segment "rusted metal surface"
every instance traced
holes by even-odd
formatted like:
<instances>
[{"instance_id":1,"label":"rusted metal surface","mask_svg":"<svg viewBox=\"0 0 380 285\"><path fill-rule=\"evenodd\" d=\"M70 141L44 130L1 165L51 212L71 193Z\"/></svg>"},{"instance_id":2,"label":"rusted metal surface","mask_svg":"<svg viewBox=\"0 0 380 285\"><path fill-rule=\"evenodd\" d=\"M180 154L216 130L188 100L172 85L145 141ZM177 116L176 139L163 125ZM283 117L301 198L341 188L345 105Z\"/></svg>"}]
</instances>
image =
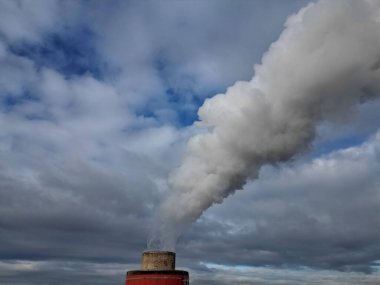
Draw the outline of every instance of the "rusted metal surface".
<instances>
[{"instance_id":1,"label":"rusted metal surface","mask_svg":"<svg viewBox=\"0 0 380 285\"><path fill-rule=\"evenodd\" d=\"M143 253L142 257L141 270L148 271L154 271L171 270L175 270L175 254L174 252L164 251L147 251Z\"/></svg>"}]
</instances>

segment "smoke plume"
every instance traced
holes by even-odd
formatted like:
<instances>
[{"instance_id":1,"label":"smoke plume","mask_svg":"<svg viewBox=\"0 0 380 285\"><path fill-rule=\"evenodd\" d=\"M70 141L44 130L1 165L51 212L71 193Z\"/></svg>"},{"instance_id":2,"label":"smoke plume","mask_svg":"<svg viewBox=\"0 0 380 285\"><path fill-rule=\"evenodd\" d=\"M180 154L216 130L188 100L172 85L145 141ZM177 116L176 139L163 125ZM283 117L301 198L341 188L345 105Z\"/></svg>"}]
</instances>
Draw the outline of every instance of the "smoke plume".
<instances>
[{"instance_id":1,"label":"smoke plume","mask_svg":"<svg viewBox=\"0 0 380 285\"><path fill-rule=\"evenodd\" d=\"M366 100L377 97L380 89L380 1L322 0L315 4L310 4L287 19L284 30L279 38L262 57L262 64L255 66L255 76L249 82L237 82L227 90L225 94L219 94L207 100L199 110L199 126L208 130L193 137L189 140L182 165L169 176L170 190L167 198L161 206L158 216L159 220L149 243L151 247L173 251L177 239L184 227L199 218L205 210L215 203L221 203L225 198L244 186L247 180L257 178L261 167L266 164L273 164L287 161L307 148L315 137L317 125L322 121L348 119L355 111L355 106Z\"/></svg>"}]
</instances>

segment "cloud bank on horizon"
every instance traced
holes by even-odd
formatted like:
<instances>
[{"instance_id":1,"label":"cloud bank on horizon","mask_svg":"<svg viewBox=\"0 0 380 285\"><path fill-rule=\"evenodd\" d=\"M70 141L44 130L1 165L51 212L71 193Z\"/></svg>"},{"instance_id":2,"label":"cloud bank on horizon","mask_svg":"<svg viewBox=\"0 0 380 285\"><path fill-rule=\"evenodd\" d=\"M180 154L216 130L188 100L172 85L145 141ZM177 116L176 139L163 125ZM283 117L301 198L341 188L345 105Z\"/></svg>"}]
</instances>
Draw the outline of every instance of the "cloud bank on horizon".
<instances>
[{"instance_id":1,"label":"cloud bank on horizon","mask_svg":"<svg viewBox=\"0 0 380 285\"><path fill-rule=\"evenodd\" d=\"M375 1L351 2L322 0L315 4L311 4L287 20L285 29L279 38L264 55L261 64L255 66L255 75L250 81L244 82L240 81L228 88L226 94L220 94L206 100L198 112L200 120L197 124L208 129L205 133L198 134L189 139L184 160L180 167L171 174L169 184L171 190L159 213L160 218L155 224L157 228L150 242L161 249L174 250L177 237L187 225L200 217L203 212L215 203L221 203L223 199L242 188L249 178L257 178L261 167L267 164L275 164L287 161L307 149L315 137L317 125L326 120L345 120L356 112L357 105L367 100L375 99L379 96L380 68L380 4Z\"/></svg>"},{"instance_id":2,"label":"cloud bank on horizon","mask_svg":"<svg viewBox=\"0 0 380 285\"><path fill-rule=\"evenodd\" d=\"M169 194L167 176L184 161L183 167L170 176L170 186L177 185L177 190L193 188L184 177L190 167L192 178L203 173L222 173L229 177L207 195L198 189L191 196L203 203L179 213L173 222L192 222L202 211L215 202L196 222L188 226L178 242L179 267L191 270L192 284L252 284L305 284L322 282L329 285L358 284L358 279L371 285L379 283L378 262L380 258L379 201L380 142L379 138L380 102L373 99L378 95L377 1L322 1L310 5L307 0L277 1L196 0L192 1L108 1L0 0L0 284L7 284L83 284L122 284L125 271L136 268L151 228L151 220ZM218 204L234 187L245 183L245 176L254 177L260 168L260 178L245 185L250 191L241 191ZM303 153L285 164L271 165L291 157L298 149ZM232 180L236 176L237 164L244 175ZM198 109L203 126L197 128ZM292 132L277 133L276 126ZM206 166L196 153L208 158ZM232 167L224 164L227 154ZM304 135L295 136L300 130L305 130ZM191 147L185 151L188 139ZM276 139L267 140L276 133Z\"/></svg>"}]
</instances>

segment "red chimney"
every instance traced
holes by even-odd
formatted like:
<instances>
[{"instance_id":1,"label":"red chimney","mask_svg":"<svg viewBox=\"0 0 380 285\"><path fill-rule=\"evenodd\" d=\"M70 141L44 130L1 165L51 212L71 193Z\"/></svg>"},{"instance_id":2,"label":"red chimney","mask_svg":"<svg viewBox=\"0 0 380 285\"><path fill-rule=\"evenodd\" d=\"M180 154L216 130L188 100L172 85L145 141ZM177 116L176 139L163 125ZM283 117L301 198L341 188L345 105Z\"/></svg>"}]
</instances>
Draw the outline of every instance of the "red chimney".
<instances>
[{"instance_id":1,"label":"red chimney","mask_svg":"<svg viewBox=\"0 0 380 285\"><path fill-rule=\"evenodd\" d=\"M142 258L141 270L127 272L126 281L125 285L189 285L189 275L187 271L175 270L175 252L159 251L148 251L143 253Z\"/></svg>"}]
</instances>

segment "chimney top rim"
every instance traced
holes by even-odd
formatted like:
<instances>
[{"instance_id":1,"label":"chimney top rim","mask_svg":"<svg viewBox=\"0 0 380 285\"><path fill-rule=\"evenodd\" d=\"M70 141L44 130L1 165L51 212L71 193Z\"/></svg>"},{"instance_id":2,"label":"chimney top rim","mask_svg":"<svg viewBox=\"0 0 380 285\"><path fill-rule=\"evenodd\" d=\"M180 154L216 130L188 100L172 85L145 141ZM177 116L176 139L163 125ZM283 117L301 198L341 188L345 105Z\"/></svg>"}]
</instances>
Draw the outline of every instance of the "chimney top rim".
<instances>
[{"instance_id":1,"label":"chimney top rim","mask_svg":"<svg viewBox=\"0 0 380 285\"><path fill-rule=\"evenodd\" d=\"M142 253L144 254L151 254L149 253L154 254L174 254L175 256L175 252L171 251L167 251L153 250L147 250Z\"/></svg>"}]
</instances>

